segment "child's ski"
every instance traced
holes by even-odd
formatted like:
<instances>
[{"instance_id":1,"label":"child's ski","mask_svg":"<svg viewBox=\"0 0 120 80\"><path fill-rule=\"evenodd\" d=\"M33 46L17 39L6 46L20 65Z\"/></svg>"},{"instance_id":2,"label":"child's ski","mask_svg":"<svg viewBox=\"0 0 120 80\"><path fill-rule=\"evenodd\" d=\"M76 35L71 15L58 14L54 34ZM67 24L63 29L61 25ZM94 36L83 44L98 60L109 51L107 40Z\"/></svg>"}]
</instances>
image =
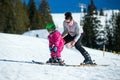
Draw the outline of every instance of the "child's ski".
<instances>
[{"instance_id":1,"label":"child's ski","mask_svg":"<svg viewBox=\"0 0 120 80\"><path fill-rule=\"evenodd\" d=\"M43 65L53 65L64 66L65 65L64 60L61 64L59 63L47 63L36 61L32 60L33 63Z\"/></svg>"}]
</instances>

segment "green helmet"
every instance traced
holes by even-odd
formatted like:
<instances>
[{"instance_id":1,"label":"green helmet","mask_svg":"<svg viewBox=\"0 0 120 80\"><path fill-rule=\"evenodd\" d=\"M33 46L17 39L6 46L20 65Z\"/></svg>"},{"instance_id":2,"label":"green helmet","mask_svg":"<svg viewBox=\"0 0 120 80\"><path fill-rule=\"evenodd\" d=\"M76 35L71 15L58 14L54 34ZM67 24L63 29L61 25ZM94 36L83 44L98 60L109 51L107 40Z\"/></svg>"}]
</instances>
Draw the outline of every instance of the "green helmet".
<instances>
[{"instance_id":1,"label":"green helmet","mask_svg":"<svg viewBox=\"0 0 120 80\"><path fill-rule=\"evenodd\" d=\"M46 25L46 29L56 29L56 26L52 23Z\"/></svg>"}]
</instances>

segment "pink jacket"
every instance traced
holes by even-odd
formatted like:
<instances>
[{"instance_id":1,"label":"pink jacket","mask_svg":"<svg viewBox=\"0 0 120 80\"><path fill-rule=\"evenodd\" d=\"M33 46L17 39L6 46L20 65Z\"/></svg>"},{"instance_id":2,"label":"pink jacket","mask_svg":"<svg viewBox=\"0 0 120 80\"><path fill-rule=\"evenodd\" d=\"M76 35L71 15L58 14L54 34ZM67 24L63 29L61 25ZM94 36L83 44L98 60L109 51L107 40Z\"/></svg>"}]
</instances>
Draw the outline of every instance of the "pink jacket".
<instances>
[{"instance_id":1,"label":"pink jacket","mask_svg":"<svg viewBox=\"0 0 120 80\"><path fill-rule=\"evenodd\" d=\"M51 57L56 57L57 58L61 57L61 52L63 49L65 41L64 40L62 37L62 36L58 30L57 30L51 34L48 35L49 43L49 47L52 48L55 46L59 49L57 50L56 54L53 50L51 53Z\"/></svg>"}]
</instances>

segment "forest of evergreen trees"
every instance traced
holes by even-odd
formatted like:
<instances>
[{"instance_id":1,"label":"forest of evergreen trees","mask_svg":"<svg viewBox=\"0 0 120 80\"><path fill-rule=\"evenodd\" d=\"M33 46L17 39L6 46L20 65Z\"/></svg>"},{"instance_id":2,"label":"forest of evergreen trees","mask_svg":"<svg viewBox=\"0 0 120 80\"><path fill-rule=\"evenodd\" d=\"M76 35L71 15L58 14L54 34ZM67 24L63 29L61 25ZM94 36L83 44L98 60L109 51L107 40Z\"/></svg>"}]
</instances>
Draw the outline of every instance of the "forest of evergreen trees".
<instances>
[{"instance_id":1,"label":"forest of evergreen trees","mask_svg":"<svg viewBox=\"0 0 120 80\"><path fill-rule=\"evenodd\" d=\"M103 26L102 27L100 20L94 15L98 15L98 14L97 10L98 11L94 3L94 0L91 0L91 2L89 6L88 5L88 10L86 15L84 17L84 23L83 27L85 34L85 35L82 41L83 45L91 48L102 49L103 49L105 46L106 50L111 51L117 51L115 52L120 53L120 40L119 42L120 38L120 11L117 13L115 13L113 12L110 20L106 20L105 24L106 22L106 25L104 27L104 30L101 30L100 32L100 30ZM99 15L101 16L105 16L103 10L104 9L101 9ZM98 36L102 36L100 37L98 39Z\"/></svg>"},{"instance_id":2,"label":"forest of evergreen trees","mask_svg":"<svg viewBox=\"0 0 120 80\"><path fill-rule=\"evenodd\" d=\"M37 8L34 0L29 0L29 2L30 3L26 4L25 0L24 1L23 3L21 0L0 0L0 32L7 33L21 34L25 32L28 28L32 30L39 29L44 29L46 24L49 23L53 23L52 16L51 18L49 5L47 1L48 0L41 0L41 2L39 2L39 8Z\"/></svg>"}]
</instances>

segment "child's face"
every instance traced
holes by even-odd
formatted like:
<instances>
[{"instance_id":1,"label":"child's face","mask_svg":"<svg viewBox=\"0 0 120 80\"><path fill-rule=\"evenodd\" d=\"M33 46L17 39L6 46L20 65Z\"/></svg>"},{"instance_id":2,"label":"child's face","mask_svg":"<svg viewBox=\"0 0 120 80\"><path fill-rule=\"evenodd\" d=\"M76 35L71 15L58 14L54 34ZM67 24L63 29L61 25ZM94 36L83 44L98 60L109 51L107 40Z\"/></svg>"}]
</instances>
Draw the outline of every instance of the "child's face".
<instances>
[{"instance_id":1,"label":"child's face","mask_svg":"<svg viewBox=\"0 0 120 80\"><path fill-rule=\"evenodd\" d=\"M49 33L52 33L53 31L53 29L47 29Z\"/></svg>"}]
</instances>

